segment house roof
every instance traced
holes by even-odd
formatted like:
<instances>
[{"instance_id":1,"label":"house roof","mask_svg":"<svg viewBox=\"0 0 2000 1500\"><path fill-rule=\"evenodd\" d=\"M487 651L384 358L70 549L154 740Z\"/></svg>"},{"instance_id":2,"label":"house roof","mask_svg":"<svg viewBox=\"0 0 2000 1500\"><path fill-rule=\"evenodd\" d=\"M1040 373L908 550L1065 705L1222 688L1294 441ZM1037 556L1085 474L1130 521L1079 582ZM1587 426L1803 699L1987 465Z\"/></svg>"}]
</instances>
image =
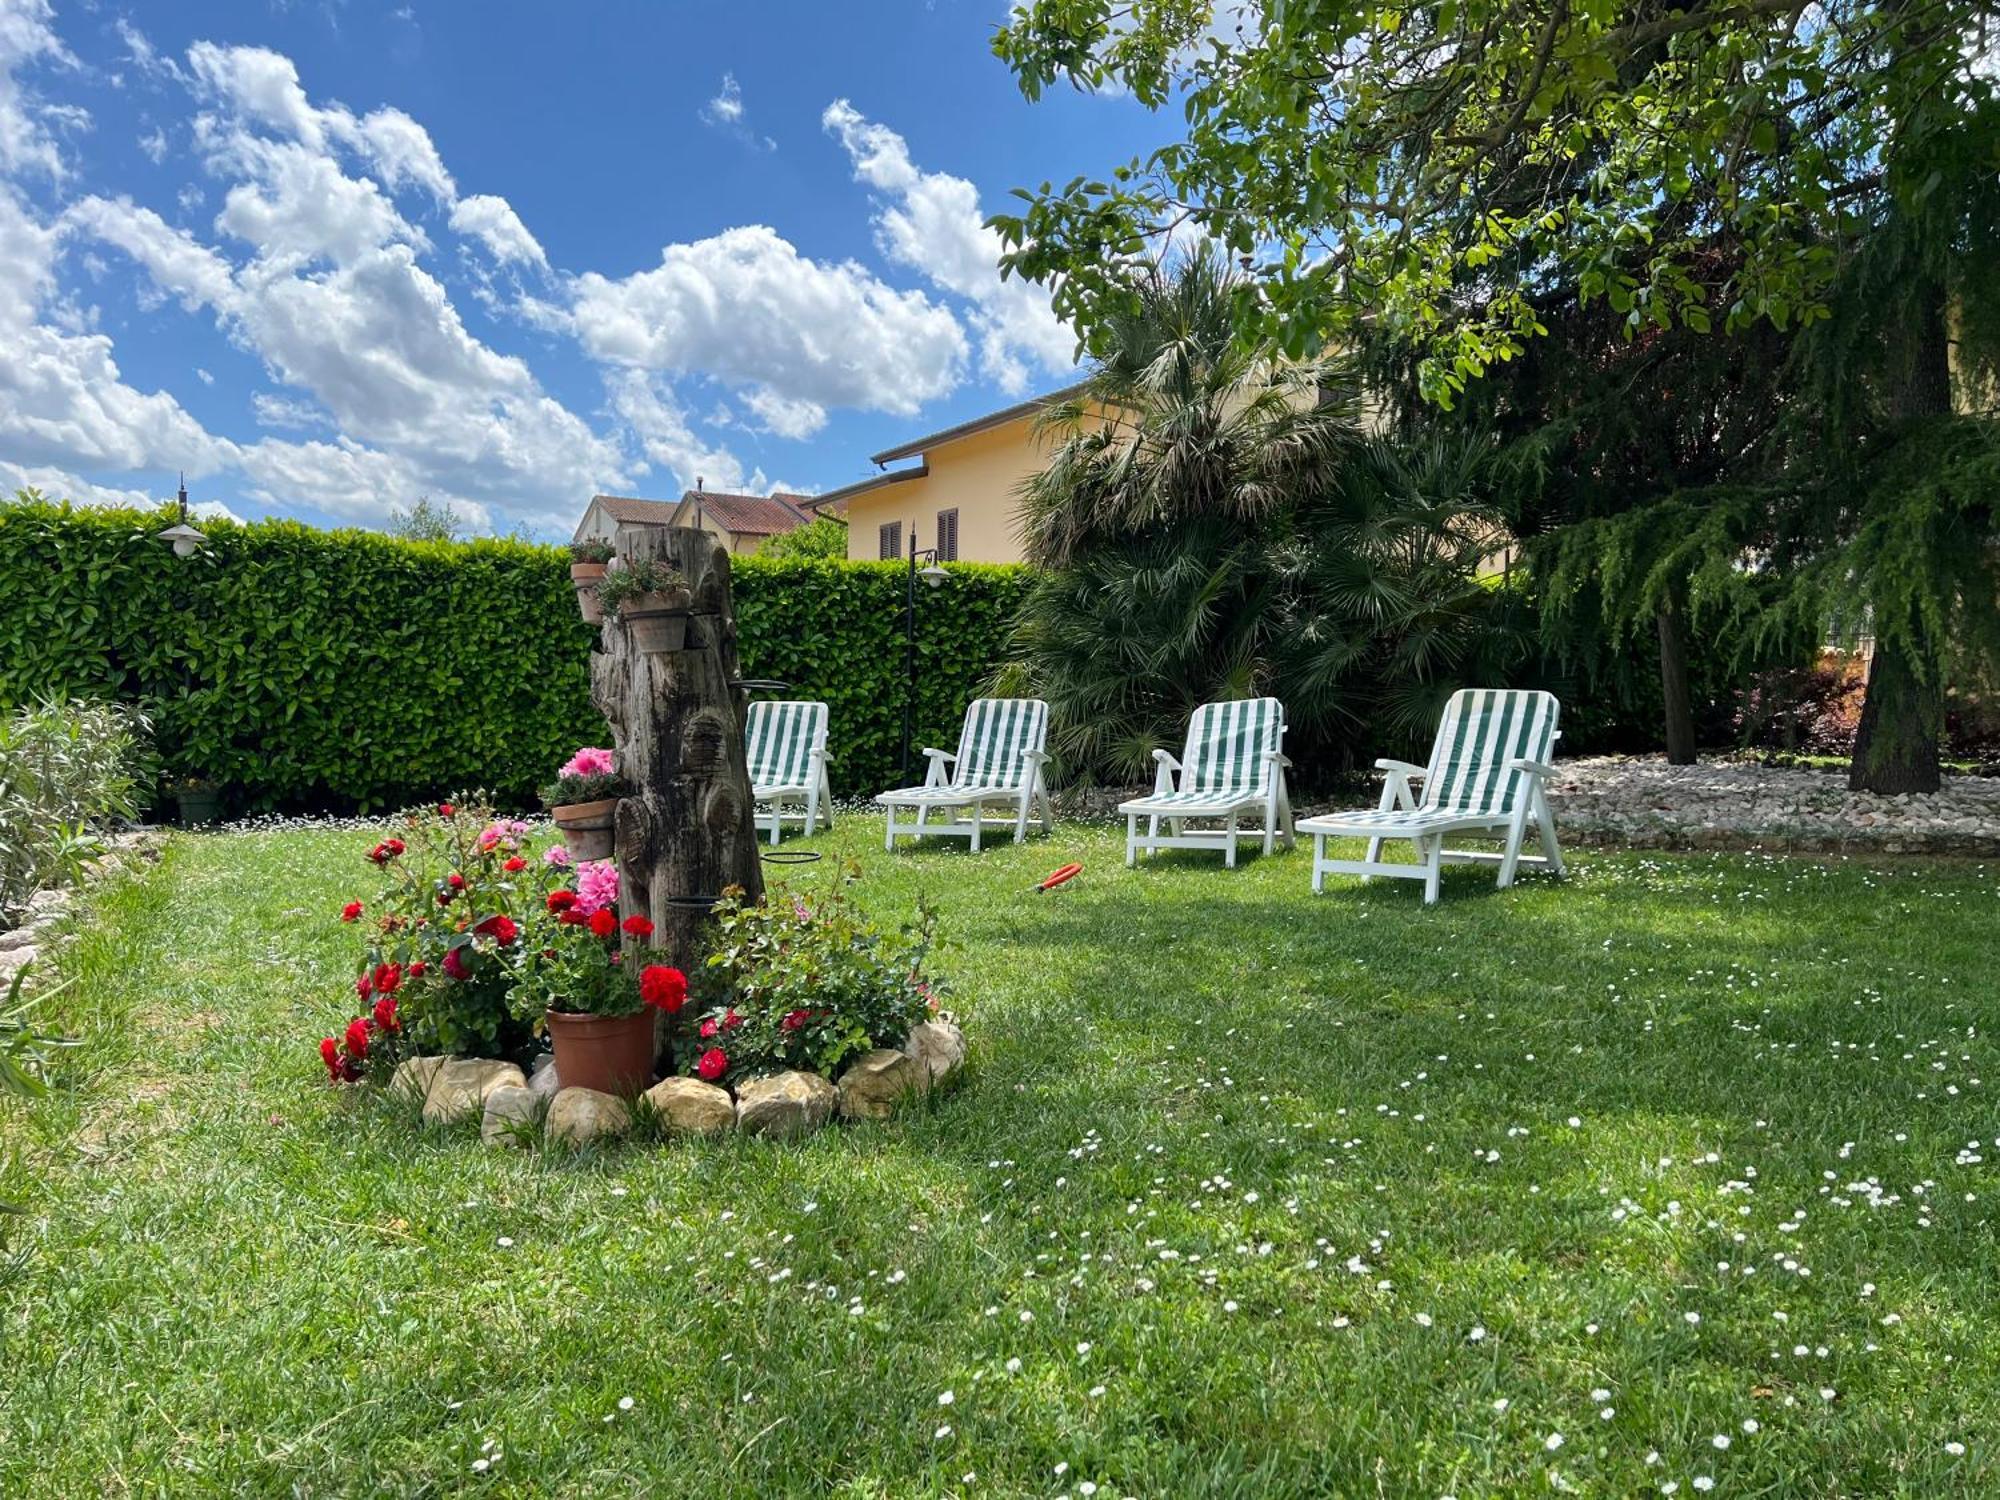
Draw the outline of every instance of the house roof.
<instances>
[{"instance_id":1,"label":"house roof","mask_svg":"<svg viewBox=\"0 0 2000 1500\"><path fill-rule=\"evenodd\" d=\"M919 465L870 477L835 490L812 497L803 503L820 514L838 514L846 509L848 502L866 493L928 475L928 464Z\"/></svg>"},{"instance_id":2,"label":"house roof","mask_svg":"<svg viewBox=\"0 0 2000 1500\"><path fill-rule=\"evenodd\" d=\"M782 493L756 496L691 489L683 494L683 503L692 502L724 530L737 534L769 536L789 531L809 522L813 516L803 508L809 497Z\"/></svg>"},{"instance_id":3,"label":"house roof","mask_svg":"<svg viewBox=\"0 0 2000 1500\"><path fill-rule=\"evenodd\" d=\"M1090 382L1082 381L969 420L873 455L870 461L879 465L920 453L1034 414L1044 408L1082 392Z\"/></svg>"},{"instance_id":4,"label":"house roof","mask_svg":"<svg viewBox=\"0 0 2000 1500\"><path fill-rule=\"evenodd\" d=\"M617 523L669 525L678 506L678 502L603 495L592 496L592 503L598 506Z\"/></svg>"}]
</instances>

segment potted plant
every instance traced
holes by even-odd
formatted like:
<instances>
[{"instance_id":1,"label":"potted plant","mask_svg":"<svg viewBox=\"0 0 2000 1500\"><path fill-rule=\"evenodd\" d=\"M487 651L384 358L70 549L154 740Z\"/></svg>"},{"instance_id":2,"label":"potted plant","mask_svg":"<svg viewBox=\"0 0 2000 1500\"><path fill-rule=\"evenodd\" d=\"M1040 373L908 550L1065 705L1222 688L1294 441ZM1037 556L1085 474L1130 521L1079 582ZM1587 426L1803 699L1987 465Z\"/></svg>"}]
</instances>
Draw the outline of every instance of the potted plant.
<instances>
[{"instance_id":1,"label":"potted plant","mask_svg":"<svg viewBox=\"0 0 2000 1500\"><path fill-rule=\"evenodd\" d=\"M531 932L532 955L511 998L518 1015L551 1041L560 1088L582 1087L627 1098L652 1083L657 1014L676 1015L687 1001L686 975L663 962L650 942L654 929L649 919L635 914L620 921L609 905L585 913L576 890L555 890L546 899L547 915Z\"/></svg>"},{"instance_id":2,"label":"potted plant","mask_svg":"<svg viewBox=\"0 0 2000 1500\"><path fill-rule=\"evenodd\" d=\"M603 611L597 597L597 588L606 573L615 551L609 542L591 539L571 543L568 548L571 560L570 574L583 621L593 624L601 623Z\"/></svg>"},{"instance_id":3,"label":"potted plant","mask_svg":"<svg viewBox=\"0 0 2000 1500\"><path fill-rule=\"evenodd\" d=\"M622 621L639 651L654 654L684 650L692 601L686 580L678 571L653 559L626 560L608 570L597 586L597 598L606 618Z\"/></svg>"},{"instance_id":4,"label":"potted plant","mask_svg":"<svg viewBox=\"0 0 2000 1500\"><path fill-rule=\"evenodd\" d=\"M600 860L612 856L614 843L614 821L617 801L631 789L615 771L612 751L588 747L578 750L559 771L557 780L541 790L539 795L563 835L570 855L576 861Z\"/></svg>"},{"instance_id":5,"label":"potted plant","mask_svg":"<svg viewBox=\"0 0 2000 1500\"><path fill-rule=\"evenodd\" d=\"M215 823L220 817L221 793L212 781L198 775L185 774L164 778L161 790L176 799L179 823L189 827Z\"/></svg>"}]
</instances>

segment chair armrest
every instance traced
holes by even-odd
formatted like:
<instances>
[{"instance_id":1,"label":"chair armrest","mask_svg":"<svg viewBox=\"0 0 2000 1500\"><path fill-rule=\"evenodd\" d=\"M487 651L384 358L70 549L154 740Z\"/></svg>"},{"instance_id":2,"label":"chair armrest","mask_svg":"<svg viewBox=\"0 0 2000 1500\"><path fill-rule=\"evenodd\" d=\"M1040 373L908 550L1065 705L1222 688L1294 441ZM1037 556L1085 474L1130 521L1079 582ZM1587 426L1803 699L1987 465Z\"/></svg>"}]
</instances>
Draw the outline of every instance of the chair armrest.
<instances>
[{"instance_id":1,"label":"chair armrest","mask_svg":"<svg viewBox=\"0 0 2000 1500\"><path fill-rule=\"evenodd\" d=\"M1428 775L1427 767L1400 760L1386 758L1375 761L1375 768L1382 771L1400 774L1406 777L1422 779Z\"/></svg>"},{"instance_id":2,"label":"chair armrest","mask_svg":"<svg viewBox=\"0 0 2000 1500\"><path fill-rule=\"evenodd\" d=\"M1036 750L1025 750L1021 752L1028 761L1038 764L1046 764L1050 758L1049 752Z\"/></svg>"},{"instance_id":3,"label":"chair armrest","mask_svg":"<svg viewBox=\"0 0 2000 1500\"><path fill-rule=\"evenodd\" d=\"M1155 762L1176 772L1182 769L1182 763L1169 751L1163 748L1157 748L1151 753Z\"/></svg>"},{"instance_id":4,"label":"chair armrest","mask_svg":"<svg viewBox=\"0 0 2000 1500\"><path fill-rule=\"evenodd\" d=\"M1557 774L1556 767L1547 763L1521 758L1507 761L1507 769L1524 772L1539 777L1552 777Z\"/></svg>"},{"instance_id":5,"label":"chair armrest","mask_svg":"<svg viewBox=\"0 0 2000 1500\"><path fill-rule=\"evenodd\" d=\"M955 761L956 757L955 753L931 747L924 747L921 752L925 756L947 762Z\"/></svg>"},{"instance_id":6,"label":"chair armrest","mask_svg":"<svg viewBox=\"0 0 2000 1500\"><path fill-rule=\"evenodd\" d=\"M1281 768L1289 768L1294 763L1281 751L1274 750L1265 752L1263 758Z\"/></svg>"}]
</instances>

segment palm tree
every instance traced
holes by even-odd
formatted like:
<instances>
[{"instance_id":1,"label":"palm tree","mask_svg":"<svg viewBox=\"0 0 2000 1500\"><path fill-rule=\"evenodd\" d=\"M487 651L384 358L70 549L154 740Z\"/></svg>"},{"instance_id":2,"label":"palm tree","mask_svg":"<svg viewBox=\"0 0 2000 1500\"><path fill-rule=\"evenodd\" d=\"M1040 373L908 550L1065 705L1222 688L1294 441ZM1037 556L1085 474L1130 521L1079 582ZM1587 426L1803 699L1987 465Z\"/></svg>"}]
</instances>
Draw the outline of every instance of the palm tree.
<instances>
[{"instance_id":1,"label":"palm tree","mask_svg":"<svg viewBox=\"0 0 2000 1500\"><path fill-rule=\"evenodd\" d=\"M1177 746L1192 708L1205 701L1273 692L1286 700L1296 743L1316 749L1388 726L1399 741L1420 715L1410 686L1447 692L1463 672L1484 669L1493 594L1474 580L1480 553L1491 541L1476 502L1488 446L1471 438L1404 451L1368 437L1357 381L1345 360L1293 360L1235 343L1231 303L1254 292L1209 250L1149 273L1107 330L1106 351L1085 383L1041 419L1054 444L1048 466L1022 486L1024 550L1043 571L1027 595L1000 683L1051 702L1052 748L1066 769L1128 782L1146 777L1154 747Z\"/></svg>"}]
</instances>

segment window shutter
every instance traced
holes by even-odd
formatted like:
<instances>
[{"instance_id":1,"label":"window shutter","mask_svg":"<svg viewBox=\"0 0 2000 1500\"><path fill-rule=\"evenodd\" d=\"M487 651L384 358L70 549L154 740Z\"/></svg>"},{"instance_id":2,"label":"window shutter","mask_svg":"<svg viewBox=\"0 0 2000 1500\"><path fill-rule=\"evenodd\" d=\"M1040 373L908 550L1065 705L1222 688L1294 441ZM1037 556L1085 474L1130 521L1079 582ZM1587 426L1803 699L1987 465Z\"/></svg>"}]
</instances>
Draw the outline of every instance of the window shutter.
<instances>
[{"instance_id":1,"label":"window shutter","mask_svg":"<svg viewBox=\"0 0 2000 1500\"><path fill-rule=\"evenodd\" d=\"M883 561L901 558L901 522L883 523L879 529L879 556Z\"/></svg>"},{"instance_id":2,"label":"window shutter","mask_svg":"<svg viewBox=\"0 0 2000 1500\"><path fill-rule=\"evenodd\" d=\"M958 557L959 510L955 508L938 512L937 519L937 547L940 561L956 561Z\"/></svg>"}]
</instances>

